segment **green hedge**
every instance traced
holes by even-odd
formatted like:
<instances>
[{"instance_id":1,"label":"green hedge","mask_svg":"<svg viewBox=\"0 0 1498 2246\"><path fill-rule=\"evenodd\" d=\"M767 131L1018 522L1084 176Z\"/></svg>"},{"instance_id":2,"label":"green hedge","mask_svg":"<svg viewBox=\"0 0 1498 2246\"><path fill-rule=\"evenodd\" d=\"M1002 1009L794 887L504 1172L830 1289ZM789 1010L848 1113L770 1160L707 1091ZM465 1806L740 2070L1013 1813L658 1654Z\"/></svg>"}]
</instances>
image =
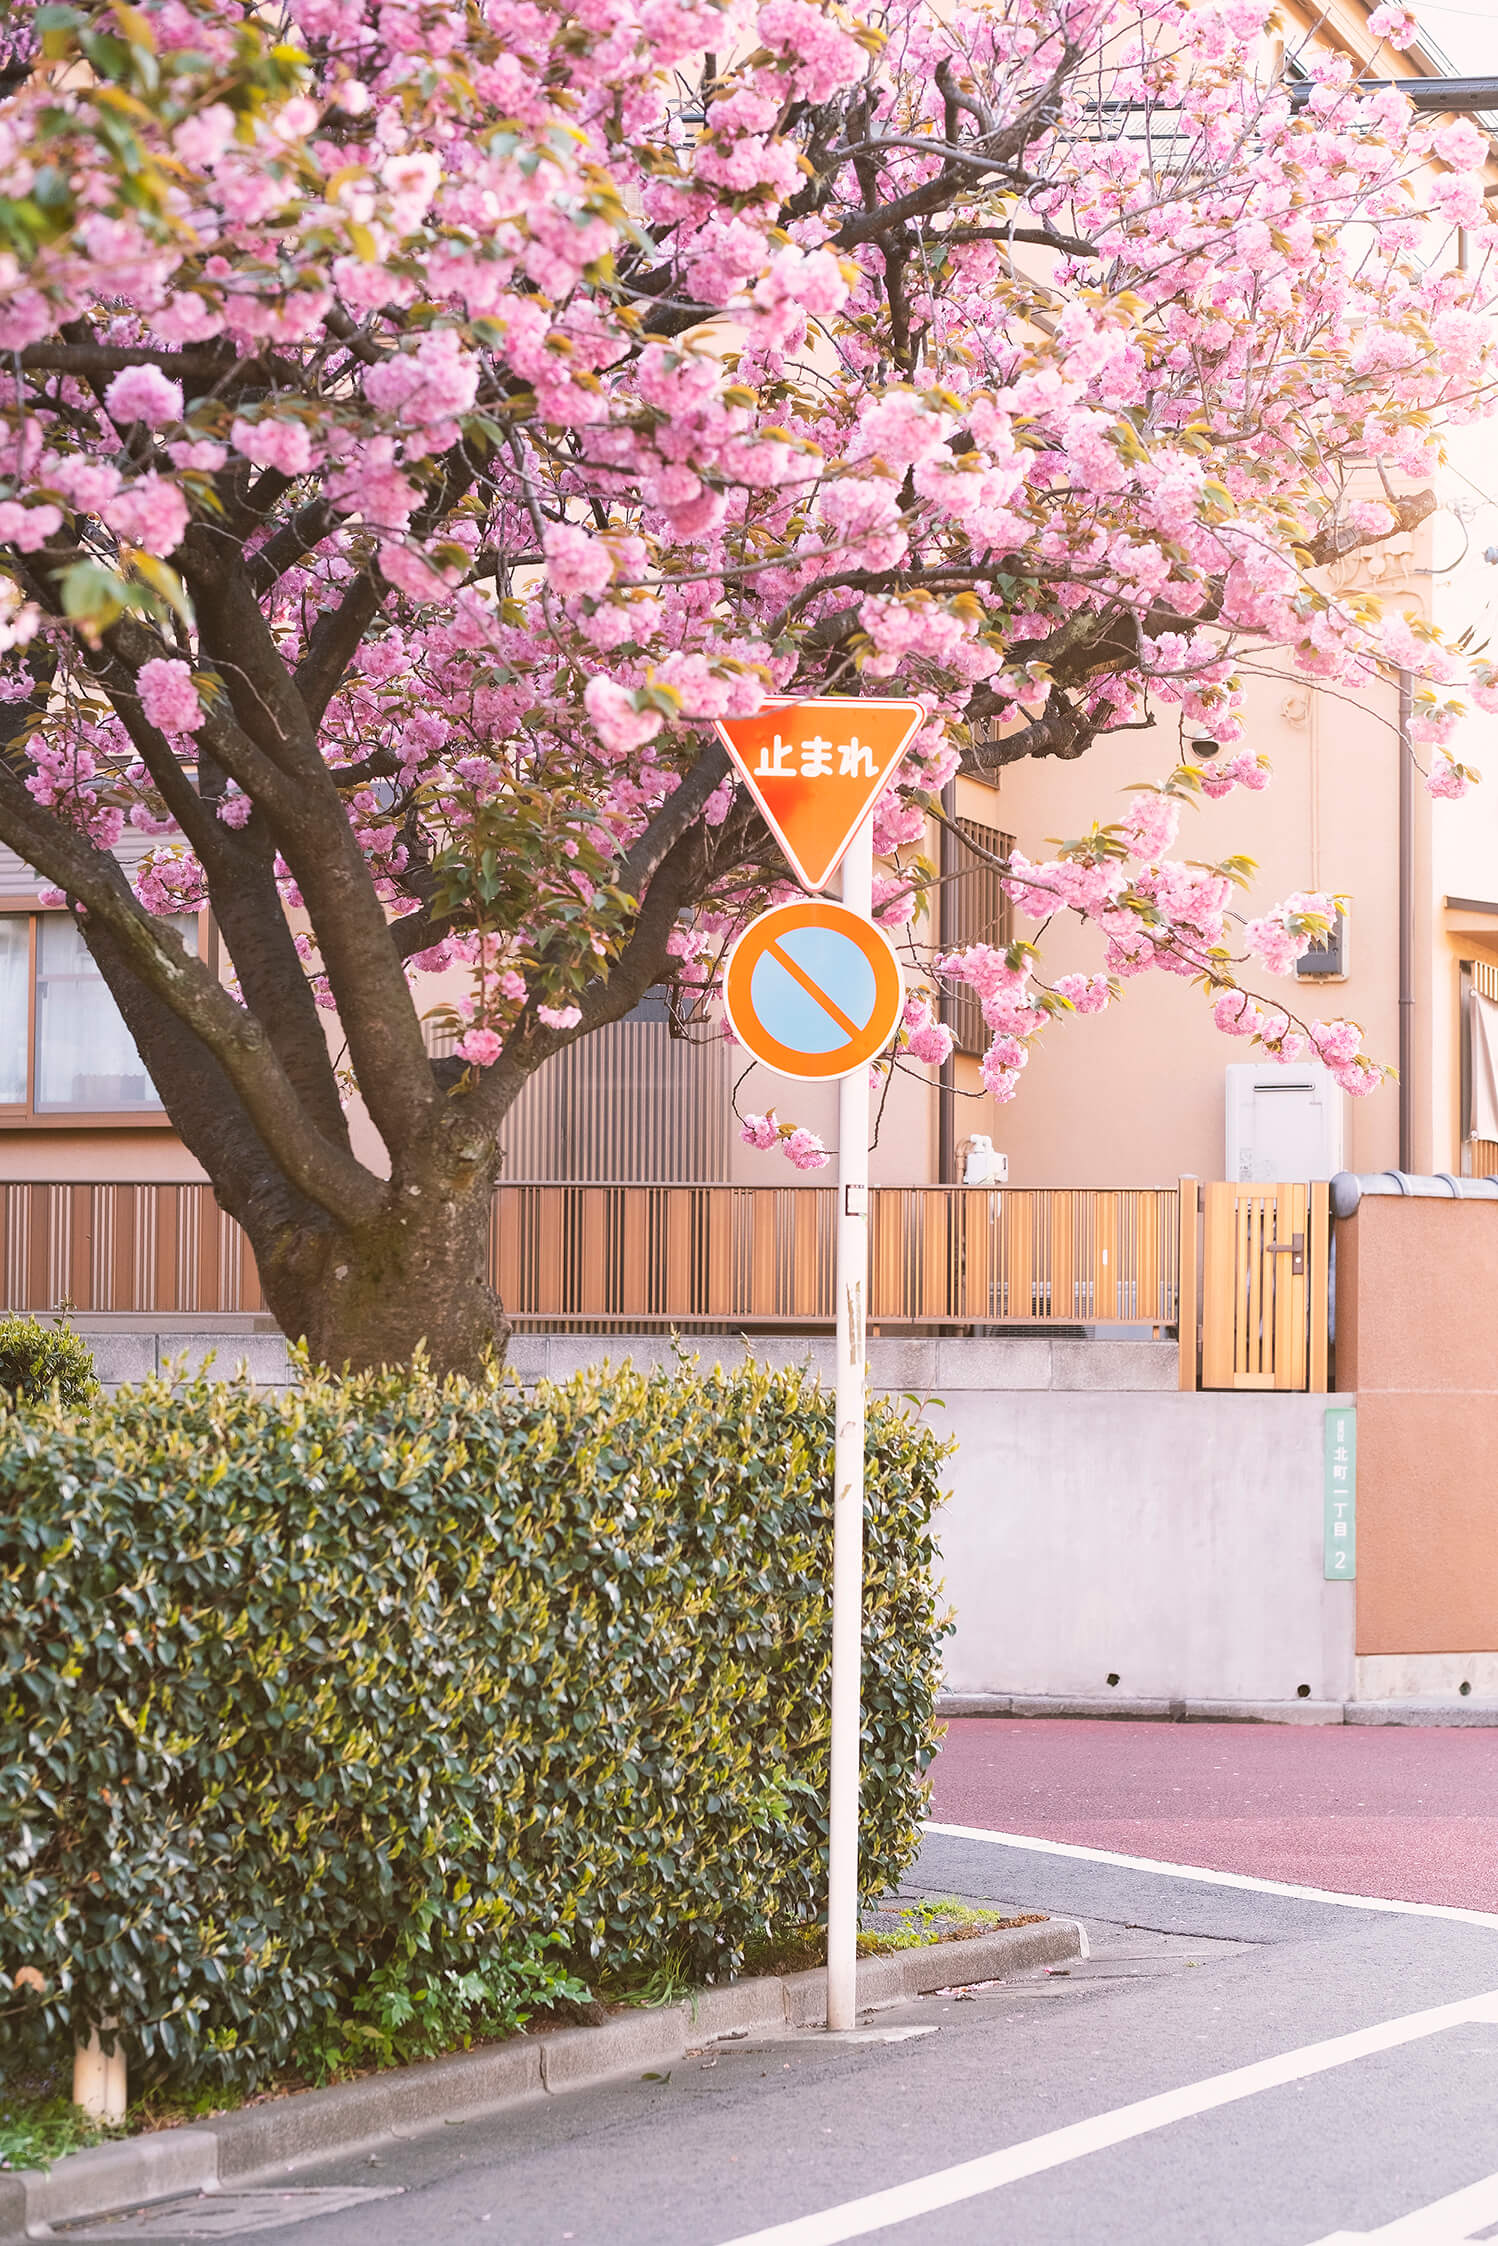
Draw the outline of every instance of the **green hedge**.
<instances>
[{"instance_id":1,"label":"green hedge","mask_svg":"<svg viewBox=\"0 0 1498 2246\"><path fill-rule=\"evenodd\" d=\"M64 1324L47 1326L26 1315L0 1316L0 1405L28 1406L49 1400L54 1391L62 1405L76 1407L87 1404L98 1394L92 1355L80 1337Z\"/></svg>"},{"instance_id":2,"label":"green hedge","mask_svg":"<svg viewBox=\"0 0 1498 2246\"><path fill-rule=\"evenodd\" d=\"M731 1971L754 1935L819 1915L824 1881L831 1400L798 1372L601 1369L537 1391L399 1376L321 1377L280 1395L204 1381L123 1391L79 1423L54 1406L0 1421L0 1967L40 1969L44 1991L0 1998L0 2055L116 2018L134 2054L180 2077L250 2084L285 2062L418 1946L435 1987L549 1943L589 1975L663 1958L701 1974ZM913 1858L925 1793L939 1637L930 1562L942 1444L893 1407L870 1407L863 1862L867 1890L888 1889Z\"/></svg>"}]
</instances>

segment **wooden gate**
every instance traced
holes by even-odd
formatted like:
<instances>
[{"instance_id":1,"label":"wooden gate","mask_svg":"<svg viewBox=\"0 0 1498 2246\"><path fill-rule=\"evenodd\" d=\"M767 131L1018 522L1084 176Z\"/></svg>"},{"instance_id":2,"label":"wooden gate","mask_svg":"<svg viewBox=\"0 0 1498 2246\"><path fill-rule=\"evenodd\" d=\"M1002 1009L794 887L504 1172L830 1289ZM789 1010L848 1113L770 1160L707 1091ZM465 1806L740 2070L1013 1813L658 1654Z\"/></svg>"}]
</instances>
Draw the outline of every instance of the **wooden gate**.
<instances>
[{"instance_id":1,"label":"wooden gate","mask_svg":"<svg viewBox=\"0 0 1498 2246\"><path fill-rule=\"evenodd\" d=\"M1327 1391L1328 1375L1330 1213L1328 1185L1210 1183L1199 1188L1200 1235L1198 1239L1197 1193L1184 1184L1181 1199L1181 1386L1206 1389ZM1199 1326L1189 1313L1200 1268Z\"/></svg>"}]
</instances>

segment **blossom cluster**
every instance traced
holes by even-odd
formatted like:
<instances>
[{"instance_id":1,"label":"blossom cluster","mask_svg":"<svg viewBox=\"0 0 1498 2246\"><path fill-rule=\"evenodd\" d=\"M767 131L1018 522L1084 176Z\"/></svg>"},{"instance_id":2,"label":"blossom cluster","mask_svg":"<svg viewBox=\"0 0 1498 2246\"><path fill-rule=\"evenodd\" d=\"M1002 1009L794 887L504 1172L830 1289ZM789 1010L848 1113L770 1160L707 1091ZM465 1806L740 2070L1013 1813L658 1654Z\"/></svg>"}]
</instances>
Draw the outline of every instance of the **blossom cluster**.
<instances>
[{"instance_id":1,"label":"blossom cluster","mask_svg":"<svg viewBox=\"0 0 1498 2246\"><path fill-rule=\"evenodd\" d=\"M742 1118L740 1136L743 1142L760 1151L779 1150L797 1169L808 1171L825 1167L831 1158L819 1136L804 1127L780 1123L773 1109L764 1115L748 1114Z\"/></svg>"},{"instance_id":2,"label":"blossom cluster","mask_svg":"<svg viewBox=\"0 0 1498 2246\"><path fill-rule=\"evenodd\" d=\"M480 1087L504 1053L533 1063L606 1010L583 1003L648 929L654 972L706 1004L723 940L784 876L729 777L691 793L720 717L754 712L767 694L850 693L893 680L930 715L879 822L881 922L917 925L927 803L994 733L1069 726L1073 745L1158 714L1218 744L1191 782L1210 798L1264 786L1268 766L1243 736L1244 650L1273 647L1308 679L1360 692L1390 663L1413 671L1433 793L1460 796L1475 775L1450 747L1466 696L1498 708L1498 678L1419 621L1334 592L1318 562L1403 528L1436 460L1439 424L1490 410L1498 369L1490 306L1496 232L1476 127L1418 117L1395 88L1360 85L1347 57L1307 48L1303 100L1267 62L1270 0L637 0L483 0L451 12L366 0L288 0L285 39L254 0L83 0L87 48L48 16L48 53L0 111L0 196L38 214L0 247L0 642L38 708L25 783L33 805L107 851L127 821L163 833L210 897L255 858L316 932L336 887L288 774L305 745L336 793L414 990L457 969L469 986L456 1049ZM1029 951L946 954L936 972L975 991L989 1034L983 1081L1008 1099L1047 1019L1095 1011L1147 968L1224 983L1232 877L1175 857L1184 779L1137 791L1126 816L1042 863L1011 856L1006 892L1030 922L1077 914L1101 932L1101 971L1044 985ZM1248 953L1284 973L1332 907L1300 895L1247 923ZM1370 1069L1341 1024L1282 1032L1271 1009L1250 1032L1283 1053L1303 1034L1356 1089ZM946 1060L952 1038L928 992L906 1006L901 1048L923 1066ZM814 1137L758 1116L744 1128L808 1169L827 1158ZM1161 114L1166 130L1099 134L1098 101ZM313 940L305 964L321 998L338 1003L337 949ZM693 849L671 912L650 918L649 885ZM136 886L148 910L182 891L164 856ZM1242 1035L1243 993L1226 990L1218 1018ZM1405 11L1382 7L1374 31L1402 39Z\"/></svg>"}]
</instances>

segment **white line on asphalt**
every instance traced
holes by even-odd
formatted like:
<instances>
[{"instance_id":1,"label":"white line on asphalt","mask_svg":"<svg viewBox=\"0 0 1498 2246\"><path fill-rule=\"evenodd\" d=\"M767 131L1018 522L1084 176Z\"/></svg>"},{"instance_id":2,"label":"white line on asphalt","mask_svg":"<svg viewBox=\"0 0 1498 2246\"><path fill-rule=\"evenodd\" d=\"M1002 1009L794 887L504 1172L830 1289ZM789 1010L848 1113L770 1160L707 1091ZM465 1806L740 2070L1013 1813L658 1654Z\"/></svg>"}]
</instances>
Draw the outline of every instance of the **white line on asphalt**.
<instances>
[{"instance_id":1,"label":"white line on asphalt","mask_svg":"<svg viewBox=\"0 0 1498 2246\"><path fill-rule=\"evenodd\" d=\"M1318 2242L1316 2246L1457 2246L1498 2221L1498 2173L1369 2233L1338 2232Z\"/></svg>"},{"instance_id":2,"label":"white line on asphalt","mask_svg":"<svg viewBox=\"0 0 1498 2246\"><path fill-rule=\"evenodd\" d=\"M927 1821L923 1830L932 1835L977 1841L1010 1848L1119 1867L1165 1877L1354 1909L1431 1917L1498 1929L1498 1913L1414 1901L1370 1897L1169 1862L1007 1832Z\"/></svg>"},{"instance_id":3,"label":"white line on asphalt","mask_svg":"<svg viewBox=\"0 0 1498 2246\"><path fill-rule=\"evenodd\" d=\"M734 2238L724 2246L835 2246L962 2202L1219 2107L1472 2022L1498 2023L1498 1990L1344 2034L1181 2087L826 2210Z\"/></svg>"},{"instance_id":4,"label":"white line on asphalt","mask_svg":"<svg viewBox=\"0 0 1498 2246\"><path fill-rule=\"evenodd\" d=\"M819 2044L873 2043L877 2042L890 2043L916 2039L939 2032L935 2025L898 2025L886 2027L867 2027L848 2030L829 2030L813 2031Z\"/></svg>"}]
</instances>

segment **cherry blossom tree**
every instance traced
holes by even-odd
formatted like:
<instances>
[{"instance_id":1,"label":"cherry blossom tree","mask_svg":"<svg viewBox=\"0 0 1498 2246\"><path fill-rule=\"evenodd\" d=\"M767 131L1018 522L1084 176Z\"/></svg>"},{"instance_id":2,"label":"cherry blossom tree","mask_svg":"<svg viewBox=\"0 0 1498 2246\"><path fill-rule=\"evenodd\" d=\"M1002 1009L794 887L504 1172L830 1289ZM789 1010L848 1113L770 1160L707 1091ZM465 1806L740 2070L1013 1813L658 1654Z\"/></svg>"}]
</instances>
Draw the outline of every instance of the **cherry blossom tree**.
<instances>
[{"instance_id":1,"label":"cherry blossom tree","mask_svg":"<svg viewBox=\"0 0 1498 2246\"><path fill-rule=\"evenodd\" d=\"M1483 137L1469 124L1416 120L1397 91L1357 91L1346 59L1315 54L1293 89L1260 0L369 0L83 0L16 13L0 63L0 633L6 653L0 836L56 887L122 1010L173 1123L253 1242L268 1303L324 1359L473 1365L505 1327L486 1280L489 1208L504 1117L534 1069L665 982L704 1021L724 940L785 884L769 835L731 777L711 723L777 694L919 693L931 714L879 823L880 910L923 965L900 1035L917 1061L948 1049L931 1000L942 976L975 985L992 1033L984 1080L1008 1097L1038 1029L1105 1004L1146 967L1199 977L1223 1027L1283 1054L1314 1049L1356 1090L1378 1079L1355 1024L1304 1024L1245 986L1244 957L1280 974L1336 901L1297 895L1240 925L1228 908L1244 864L1197 867L1171 855L1181 798L1264 783L1240 717L1243 649L1277 647L1310 678L1360 686L1392 664L1418 673L1417 722L1442 793L1470 780L1448 746L1467 691L1498 707L1494 677L1366 598L1329 592L1320 566L1422 519L1443 422L1485 412L1494 385ZM1035 947L932 953L926 825L953 773L1063 756L1165 711L1221 744L1210 767L1176 770L1047 864L1004 867L1022 913L1079 912L1099 928L1099 972L1046 982ZM453 1054L429 1057L434 974L463 972ZM169 917L208 904L232 974L190 955ZM345 1110L357 1090L389 1155L388 1177L356 1158ZM811 1134L750 1117L747 1131L815 1164ZM112 853L127 823L156 839L131 880ZM1402 10L1379 8L1375 31L1408 38Z\"/></svg>"}]
</instances>

